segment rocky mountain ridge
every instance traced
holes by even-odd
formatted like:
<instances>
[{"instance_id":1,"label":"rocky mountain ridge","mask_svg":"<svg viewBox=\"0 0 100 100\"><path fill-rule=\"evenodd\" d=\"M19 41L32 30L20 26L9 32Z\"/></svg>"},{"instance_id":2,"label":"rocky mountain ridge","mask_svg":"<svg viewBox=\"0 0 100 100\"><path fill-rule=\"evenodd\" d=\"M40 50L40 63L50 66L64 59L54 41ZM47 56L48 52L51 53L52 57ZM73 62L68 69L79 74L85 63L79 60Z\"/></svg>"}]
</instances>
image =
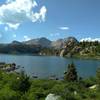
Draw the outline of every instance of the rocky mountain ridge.
<instances>
[{"instance_id":1,"label":"rocky mountain ridge","mask_svg":"<svg viewBox=\"0 0 100 100\"><path fill-rule=\"evenodd\" d=\"M29 54L44 55L52 55L65 56L72 57L74 55L91 56L100 55L100 43L98 41L92 42L88 42L82 41L84 42L79 42L76 38L72 37L65 38L63 39L59 39L56 41L51 41L43 37L41 38L34 39L27 41L20 42L18 41L13 41L12 43L6 44L0 44L0 53L4 53L17 54Z\"/></svg>"},{"instance_id":2,"label":"rocky mountain ridge","mask_svg":"<svg viewBox=\"0 0 100 100\"><path fill-rule=\"evenodd\" d=\"M42 37L43 38L32 39L28 41L24 41L23 43L29 45L40 45L42 47L51 48L60 49L64 47L65 43L66 43L69 42L67 43L73 42L77 42L78 43L77 39L73 37L63 38L65 39L59 39L55 41L50 41L49 39Z\"/></svg>"}]
</instances>

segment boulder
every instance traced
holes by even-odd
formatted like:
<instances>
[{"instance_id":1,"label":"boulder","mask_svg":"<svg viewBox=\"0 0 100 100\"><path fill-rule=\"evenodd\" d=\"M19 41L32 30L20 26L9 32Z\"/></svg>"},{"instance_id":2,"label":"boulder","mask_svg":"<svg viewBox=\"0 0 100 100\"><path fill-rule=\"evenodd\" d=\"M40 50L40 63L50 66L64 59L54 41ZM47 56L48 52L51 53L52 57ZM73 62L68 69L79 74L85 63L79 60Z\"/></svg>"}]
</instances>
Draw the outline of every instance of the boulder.
<instances>
[{"instance_id":1,"label":"boulder","mask_svg":"<svg viewBox=\"0 0 100 100\"><path fill-rule=\"evenodd\" d=\"M60 100L61 97L54 94L50 94L52 93L48 94L45 100Z\"/></svg>"}]
</instances>

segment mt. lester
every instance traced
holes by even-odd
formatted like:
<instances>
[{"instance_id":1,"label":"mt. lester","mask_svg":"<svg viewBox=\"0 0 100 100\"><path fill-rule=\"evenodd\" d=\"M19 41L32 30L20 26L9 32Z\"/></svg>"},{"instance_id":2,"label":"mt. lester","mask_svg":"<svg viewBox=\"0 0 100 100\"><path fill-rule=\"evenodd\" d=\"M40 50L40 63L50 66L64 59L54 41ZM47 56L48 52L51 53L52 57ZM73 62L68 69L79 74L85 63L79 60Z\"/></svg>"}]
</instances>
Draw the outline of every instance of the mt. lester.
<instances>
[{"instance_id":1,"label":"mt. lester","mask_svg":"<svg viewBox=\"0 0 100 100\"><path fill-rule=\"evenodd\" d=\"M0 53L13 54L26 54L41 55L53 55L64 56L71 57L75 56L79 57L80 56L85 57L83 56L88 57L100 56L100 43L97 41L92 42L92 41L90 42L86 41L80 42L75 38L74 37L70 37L62 39L58 39L57 41L51 41L44 37L41 38L33 39L32 39L28 41L18 42L20 41L13 41L12 43L6 44L0 44Z\"/></svg>"}]
</instances>

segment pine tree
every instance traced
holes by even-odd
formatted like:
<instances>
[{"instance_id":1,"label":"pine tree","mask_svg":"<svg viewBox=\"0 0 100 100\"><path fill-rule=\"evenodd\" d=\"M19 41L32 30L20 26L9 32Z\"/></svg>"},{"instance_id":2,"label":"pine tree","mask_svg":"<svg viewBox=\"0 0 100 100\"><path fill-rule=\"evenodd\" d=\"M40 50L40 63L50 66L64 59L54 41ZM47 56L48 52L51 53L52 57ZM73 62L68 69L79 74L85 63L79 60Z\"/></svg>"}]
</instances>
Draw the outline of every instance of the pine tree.
<instances>
[{"instance_id":1,"label":"pine tree","mask_svg":"<svg viewBox=\"0 0 100 100\"><path fill-rule=\"evenodd\" d=\"M74 64L72 63L73 64L68 64L68 67L67 72L63 73L65 74L64 79L67 81L77 81L78 78L76 69Z\"/></svg>"}]
</instances>

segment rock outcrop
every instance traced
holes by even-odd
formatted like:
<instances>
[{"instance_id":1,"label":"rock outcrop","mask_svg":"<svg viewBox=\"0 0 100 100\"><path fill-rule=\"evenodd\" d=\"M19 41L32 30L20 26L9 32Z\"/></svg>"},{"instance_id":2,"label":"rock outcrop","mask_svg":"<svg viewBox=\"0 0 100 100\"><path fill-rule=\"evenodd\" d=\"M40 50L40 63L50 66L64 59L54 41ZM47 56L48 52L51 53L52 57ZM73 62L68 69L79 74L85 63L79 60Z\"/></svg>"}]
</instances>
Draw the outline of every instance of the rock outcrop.
<instances>
[{"instance_id":1,"label":"rock outcrop","mask_svg":"<svg viewBox=\"0 0 100 100\"><path fill-rule=\"evenodd\" d=\"M77 46L79 43L74 37L70 37L66 39L64 39L64 46L60 53L60 56L66 56L64 55L71 56L74 52L79 51L80 48Z\"/></svg>"},{"instance_id":2,"label":"rock outcrop","mask_svg":"<svg viewBox=\"0 0 100 100\"><path fill-rule=\"evenodd\" d=\"M60 100L61 97L54 94L51 94L47 95L47 96L45 100Z\"/></svg>"}]
</instances>

